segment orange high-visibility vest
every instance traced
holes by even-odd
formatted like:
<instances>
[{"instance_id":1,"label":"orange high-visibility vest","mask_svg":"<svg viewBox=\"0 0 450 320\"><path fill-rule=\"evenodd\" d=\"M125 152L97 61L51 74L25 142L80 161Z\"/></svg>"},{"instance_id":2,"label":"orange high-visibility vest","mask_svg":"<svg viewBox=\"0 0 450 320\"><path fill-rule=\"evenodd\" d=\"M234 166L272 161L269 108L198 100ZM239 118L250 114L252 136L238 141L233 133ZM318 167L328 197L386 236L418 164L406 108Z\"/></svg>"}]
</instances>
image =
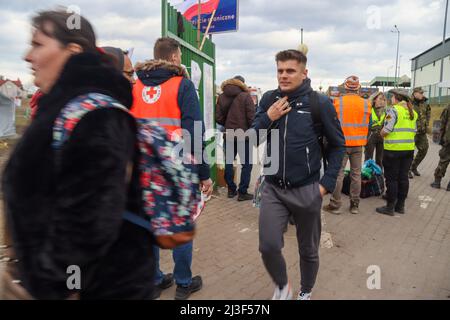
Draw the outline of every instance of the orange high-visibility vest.
<instances>
[{"instance_id":1,"label":"orange high-visibility vest","mask_svg":"<svg viewBox=\"0 0 450 320\"><path fill-rule=\"evenodd\" d=\"M344 95L334 100L334 105L341 124L346 141L346 147L366 146L367 140L371 111L371 106L368 100L364 99L358 95Z\"/></svg>"},{"instance_id":2,"label":"orange high-visibility vest","mask_svg":"<svg viewBox=\"0 0 450 320\"><path fill-rule=\"evenodd\" d=\"M181 110L178 101L178 94L180 85L183 78L184 77L178 76L172 78L161 85L152 87L144 85L141 80L137 80L133 88L133 104L130 112L138 119L142 119L151 120L157 122L168 131L170 138L181 137Z\"/></svg>"}]
</instances>

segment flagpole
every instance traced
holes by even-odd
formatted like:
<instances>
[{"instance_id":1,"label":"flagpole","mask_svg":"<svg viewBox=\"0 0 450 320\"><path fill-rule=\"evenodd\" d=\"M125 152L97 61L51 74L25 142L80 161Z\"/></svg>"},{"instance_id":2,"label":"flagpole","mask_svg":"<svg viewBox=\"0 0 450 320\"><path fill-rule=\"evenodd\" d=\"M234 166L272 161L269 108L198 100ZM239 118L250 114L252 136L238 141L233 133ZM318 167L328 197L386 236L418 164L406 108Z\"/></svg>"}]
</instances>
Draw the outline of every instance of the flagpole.
<instances>
[{"instance_id":1,"label":"flagpole","mask_svg":"<svg viewBox=\"0 0 450 320\"><path fill-rule=\"evenodd\" d=\"M203 50L202 49L206 40L207 35L208 36L211 25L216 12L216 10L214 10L209 21L207 28L205 33L200 47L199 50Z\"/></svg>"},{"instance_id":2,"label":"flagpole","mask_svg":"<svg viewBox=\"0 0 450 320\"><path fill-rule=\"evenodd\" d=\"M197 47L200 47L200 44L201 30L200 31L201 25L200 21L201 13L201 0L198 0L198 12L197 19L198 17L197 26Z\"/></svg>"}]
</instances>

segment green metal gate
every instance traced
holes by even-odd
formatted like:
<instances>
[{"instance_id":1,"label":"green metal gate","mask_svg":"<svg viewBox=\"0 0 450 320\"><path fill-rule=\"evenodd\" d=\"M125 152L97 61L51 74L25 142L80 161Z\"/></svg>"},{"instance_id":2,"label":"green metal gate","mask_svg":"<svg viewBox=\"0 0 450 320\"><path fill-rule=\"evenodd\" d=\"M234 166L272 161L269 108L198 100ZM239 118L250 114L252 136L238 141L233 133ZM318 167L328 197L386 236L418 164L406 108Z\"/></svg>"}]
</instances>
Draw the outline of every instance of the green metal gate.
<instances>
[{"instance_id":1,"label":"green metal gate","mask_svg":"<svg viewBox=\"0 0 450 320\"><path fill-rule=\"evenodd\" d=\"M167 0L162 0L162 36L172 38L178 41L182 47L182 63L186 66L192 78L193 68L201 70L201 79L198 86L198 93L203 115L204 115L205 129L215 129L215 92L216 94L215 81L216 74L215 65L215 45L210 39L206 39L202 50L198 50L197 31L190 22L183 17L169 4ZM211 155L212 159L210 159L211 167L211 179L216 182L217 177L216 156L215 151ZM208 141L207 150L215 146L215 136L207 136ZM179 31L179 21L182 23L184 31ZM205 36L201 33L201 40Z\"/></svg>"}]
</instances>

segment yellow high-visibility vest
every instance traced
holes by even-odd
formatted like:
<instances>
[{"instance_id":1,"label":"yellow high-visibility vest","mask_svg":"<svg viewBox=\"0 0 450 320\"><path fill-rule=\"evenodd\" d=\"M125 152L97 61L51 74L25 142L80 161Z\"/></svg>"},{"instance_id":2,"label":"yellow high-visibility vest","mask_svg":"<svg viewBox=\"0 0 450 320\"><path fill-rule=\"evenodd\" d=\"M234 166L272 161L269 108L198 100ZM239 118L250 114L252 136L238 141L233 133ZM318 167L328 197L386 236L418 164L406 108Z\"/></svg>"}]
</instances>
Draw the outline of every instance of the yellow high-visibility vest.
<instances>
[{"instance_id":1,"label":"yellow high-visibility vest","mask_svg":"<svg viewBox=\"0 0 450 320\"><path fill-rule=\"evenodd\" d=\"M394 130L385 137L384 142L384 149L391 151L413 151L415 148L415 137L417 129L416 126L416 122L418 118L418 114L414 110L414 119L411 121L409 112L406 108L401 105L396 105L392 107L397 111L397 122L394 127Z\"/></svg>"},{"instance_id":2,"label":"yellow high-visibility vest","mask_svg":"<svg viewBox=\"0 0 450 320\"><path fill-rule=\"evenodd\" d=\"M375 108L372 108L372 128L375 127L382 127L384 123L386 115L385 111L383 110L382 116L379 119L376 113Z\"/></svg>"}]
</instances>

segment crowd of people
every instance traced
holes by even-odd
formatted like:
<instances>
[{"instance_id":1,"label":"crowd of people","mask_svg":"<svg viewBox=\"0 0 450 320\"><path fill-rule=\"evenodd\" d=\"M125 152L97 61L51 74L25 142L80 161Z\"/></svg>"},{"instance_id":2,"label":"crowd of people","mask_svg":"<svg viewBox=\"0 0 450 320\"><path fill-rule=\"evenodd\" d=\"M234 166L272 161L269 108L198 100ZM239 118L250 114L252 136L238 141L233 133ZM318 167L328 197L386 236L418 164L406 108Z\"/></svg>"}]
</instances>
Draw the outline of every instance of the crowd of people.
<instances>
[{"instance_id":1,"label":"crowd of people","mask_svg":"<svg viewBox=\"0 0 450 320\"><path fill-rule=\"evenodd\" d=\"M183 140L185 132L190 135L190 150L196 159L194 167L202 194L209 196L213 190L209 165L195 155L205 151L204 127L196 89L181 61L181 45L173 39L161 38L156 41L152 60L136 63L134 67L126 51L112 47L97 48L96 36L89 21L81 16L81 28L72 31L66 24L69 14L63 11L44 11L34 16L31 48L24 59L30 64L38 91L33 100L33 120L10 157L2 177L8 234L15 263L9 264L3 277L6 299L158 299L162 291L176 284L175 300L186 300L204 284L201 275L192 276L193 240L188 238L172 247L174 273L164 273L159 267L160 244L155 234L122 217L125 211L143 212L142 177L136 174L140 161L137 150L137 123L142 120L156 121L167 133L170 140ZM318 275L322 201L326 194L331 194L330 203L323 208L333 214L341 214L344 171L350 161L350 213L359 214L363 152L366 160L375 158L386 179L386 205L375 210L383 215L404 214L410 178L420 175L418 169L428 150L426 131L430 120L430 108L421 88L415 89L412 97L404 90L392 89L387 96L379 91L368 100L359 96L360 84L357 76L349 76L344 83L346 93L333 101L312 89L305 54L297 50L283 50L276 55L278 88L264 94L259 104L255 106L242 76L225 81L216 105L216 122L228 130L256 131L258 145L266 141L266 152L276 153L278 161L276 173L266 173L261 195L259 222L259 249L263 263L275 285L273 300L289 300L293 294L282 252L286 227L290 221L295 225L300 258L301 286L297 300L309 300ZM229 198L244 202L255 198L248 191L252 169L251 156L253 145L247 135L230 135L228 131L224 138L226 164L225 175ZM441 158L432 187L439 188L450 160L450 106L442 113ZM83 270L80 288L69 289L67 285L67 266L77 265ZM54 131L61 114L76 112L80 107L92 110L77 121L64 122L61 131ZM239 188L234 182L233 165L239 149L243 160ZM55 148L56 137L70 133L65 143ZM155 192L164 193L164 184L157 184ZM201 123L201 133L196 135L195 123ZM152 193L145 197L151 202ZM416 146L419 151L414 160Z\"/></svg>"}]
</instances>

